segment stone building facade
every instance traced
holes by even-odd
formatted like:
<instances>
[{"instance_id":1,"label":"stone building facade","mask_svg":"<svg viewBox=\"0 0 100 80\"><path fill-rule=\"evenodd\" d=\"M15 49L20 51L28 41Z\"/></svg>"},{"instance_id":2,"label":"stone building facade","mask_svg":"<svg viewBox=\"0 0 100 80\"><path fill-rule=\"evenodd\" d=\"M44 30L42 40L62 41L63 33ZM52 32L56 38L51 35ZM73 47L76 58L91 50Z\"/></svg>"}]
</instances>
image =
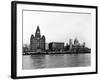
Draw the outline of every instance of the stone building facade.
<instances>
[{"instance_id":1,"label":"stone building facade","mask_svg":"<svg viewBox=\"0 0 100 80\"><path fill-rule=\"evenodd\" d=\"M64 49L64 43L62 42L53 42L49 43L49 50L52 51L63 51Z\"/></svg>"},{"instance_id":2,"label":"stone building facade","mask_svg":"<svg viewBox=\"0 0 100 80\"><path fill-rule=\"evenodd\" d=\"M35 33L35 37L32 33L30 40L30 51L40 52L45 50L45 44L46 40L44 35L42 36L41 36L39 27L38 25Z\"/></svg>"}]
</instances>

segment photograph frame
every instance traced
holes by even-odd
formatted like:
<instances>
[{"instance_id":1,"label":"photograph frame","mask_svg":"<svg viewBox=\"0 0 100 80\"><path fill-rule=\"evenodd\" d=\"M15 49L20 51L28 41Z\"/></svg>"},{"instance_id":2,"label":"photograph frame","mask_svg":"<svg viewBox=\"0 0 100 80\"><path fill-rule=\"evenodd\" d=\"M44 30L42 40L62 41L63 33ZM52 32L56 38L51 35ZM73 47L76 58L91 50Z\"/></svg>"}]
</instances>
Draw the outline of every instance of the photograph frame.
<instances>
[{"instance_id":1,"label":"photograph frame","mask_svg":"<svg viewBox=\"0 0 100 80\"><path fill-rule=\"evenodd\" d=\"M49 3L35 2L31 2L17 1L12 1L11 4L11 78L15 79L26 78L35 78L44 77L48 77L63 76L74 75L78 75L93 74L97 74L98 72L98 50L97 52L98 48L98 46L97 48L98 44L98 39L97 41L98 37L98 7L96 6L83 5L79 5L67 4L63 4L53 3ZM65 7L69 7L84 8L95 9L96 10L95 17L96 15L95 19L96 17L95 21L96 19L95 24L96 22L95 29L96 30L95 33L96 31L95 35L96 33L95 37L96 51L95 55L96 53L96 61L95 59L96 66L95 64L96 67L94 68L96 68L94 72L86 72L74 73L70 73L66 74L68 73L60 74L53 74L47 75L49 74L45 75L37 75L33 76L35 75L25 76L17 76L17 56L18 58L17 53L17 4L23 4L34 5L38 5L53 6Z\"/></svg>"}]
</instances>

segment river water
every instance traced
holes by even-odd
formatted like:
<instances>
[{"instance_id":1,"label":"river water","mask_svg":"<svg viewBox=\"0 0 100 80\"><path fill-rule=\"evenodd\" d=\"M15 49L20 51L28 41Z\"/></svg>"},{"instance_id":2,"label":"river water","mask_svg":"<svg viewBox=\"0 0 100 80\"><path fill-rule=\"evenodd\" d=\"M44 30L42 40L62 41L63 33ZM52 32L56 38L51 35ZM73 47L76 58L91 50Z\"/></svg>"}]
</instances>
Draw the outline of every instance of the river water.
<instances>
[{"instance_id":1,"label":"river water","mask_svg":"<svg viewBox=\"0 0 100 80\"><path fill-rule=\"evenodd\" d=\"M23 55L22 60L22 69L35 69L50 68L56 68L71 67L79 67L90 66L91 64L91 54L87 53L88 54L57 54L43 55Z\"/></svg>"}]
</instances>

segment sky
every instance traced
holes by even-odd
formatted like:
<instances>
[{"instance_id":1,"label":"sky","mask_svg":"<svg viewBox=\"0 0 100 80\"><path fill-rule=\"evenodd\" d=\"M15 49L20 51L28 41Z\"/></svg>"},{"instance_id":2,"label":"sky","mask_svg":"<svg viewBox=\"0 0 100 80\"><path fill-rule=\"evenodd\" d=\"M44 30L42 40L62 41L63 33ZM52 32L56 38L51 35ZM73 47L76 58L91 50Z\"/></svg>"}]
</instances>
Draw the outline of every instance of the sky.
<instances>
[{"instance_id":1,"label":"sky","mask_svg":"<svg viewBox=\"0 0 100 80\"><path fill-rule=\"evenodd\" d=\"M37 26L39 26L41 34L41 35L45 35L46 39L46 43L53 42L64 42L65 44L69 42L69 39L73 39L74 40L77 36L77 38L79 41L81 45L84 41L85 42L87 47L91 48L91 14L87 13L88 14L84 13L77 13L65 12L67 13L52 12L36 11L23 11L23 43L26 44L30 44L30 37L33 33L34 36Z\"/></svg>"}]
</instances>

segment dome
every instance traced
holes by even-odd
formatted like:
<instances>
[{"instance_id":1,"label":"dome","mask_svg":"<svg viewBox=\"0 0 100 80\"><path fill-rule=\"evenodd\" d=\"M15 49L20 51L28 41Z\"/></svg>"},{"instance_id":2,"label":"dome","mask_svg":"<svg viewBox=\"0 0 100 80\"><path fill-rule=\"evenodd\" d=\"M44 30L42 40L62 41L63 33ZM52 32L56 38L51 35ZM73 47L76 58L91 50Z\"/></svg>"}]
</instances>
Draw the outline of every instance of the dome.
<instances>
[{"instance_id":1,"label":"dome","mask_svg":"<svg viewBox=\"0 0 100 80\"><path fill-rule=\"evenodd\" d=\"M31 36L31 39L35 38L34 37L33 33Z\"/></svg>"},{"instance_id":2,"label":"dome","mask_svg":"<svg viewBox=\"0 0 100 80\"><path fill-rule=\"evenodd\" d=\"M78 42L77 36L74 41L77 42Z\"/></svg>"},{"instance_id":3,"label":"dome","mask_svg":"<svg viewBox=\"0 0 100 80\"><path fill-rule=\"evenodd\" d=\"M42 39L45 39L45 36L43 34Z\"/></svg>"}]
</instances>

